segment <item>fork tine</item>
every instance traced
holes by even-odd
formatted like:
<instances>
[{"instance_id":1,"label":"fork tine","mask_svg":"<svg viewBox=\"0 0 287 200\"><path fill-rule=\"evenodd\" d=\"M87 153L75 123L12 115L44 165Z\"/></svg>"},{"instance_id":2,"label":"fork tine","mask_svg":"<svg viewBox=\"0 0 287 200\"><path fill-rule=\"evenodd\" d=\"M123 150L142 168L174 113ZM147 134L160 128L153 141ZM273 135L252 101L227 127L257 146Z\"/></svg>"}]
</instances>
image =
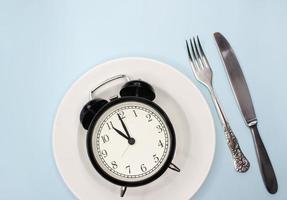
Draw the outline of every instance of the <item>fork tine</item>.
<instances>
[{"instance_id":1,"label":"fork tine","mask_svg":"<svg viewBox=\"0 0 287 200\"><path fill-rule=\"evenodd\" d=\"M196 54L196 55L199 60L200 56L196 42L194 37L193 36L193 41Z\"/></svg>"},{"instance_id":2,"label":"fork tine","mask_svg":"<svg viewBox=\"0 0 287 200\"><path fill-rule=\"evenodd\" d=\"M187 39L186 41L186 45L188 53L191 63L191 67L195 75L198 69L195 58L193 57L190 51L190 44L189 46Z\"/></svg>"},{"instance_id":3,"label":"fork tine","mask_svg":"<svg viewBox=\"0 0 287 200\"><path fill-rule=\"evenodd\" d=\"M194 37L193 36L193 41L196 54L198 62L200 67L203 68L205 67L204 63L202 61L201 57L202 57L200 53L199 54L198 46Z\"/></svg>"},{"instance_id":4,"label":"fork tine","mask_svg":"<svg viewBox=\"0 0 287 200\"><path fill-rule=\"evenodd\" d=\"M196 47L194 42L194 38L193 37L193 42L190 38L190 42L192 50L193 56L196 58L194 59L198 59L198 56L195 49Z\"/></svg>"},{"instance_id":5,"label":"fork tine","mask_svg":"<svg viewBox=\"0 0 287 200\"><path fill-rule=\"evenodd\" d=\"M194 49L194 45L191 39L190 40L190 44L193 57L194 58L194 62L198 71L200 68L199 61L198 63L198 58L196 54Z\"/></svg>"},{"instance_id":6,"label":"fork tine","mask_svg":"<svg viewBox=\"0 0 287 200\"><path fill-rule=\"evenodd\" d=\"M204 62L206 67L209 68L210 68L209 62L208 61L206 57L201 44L198 35L197 37L197 41L199 48L200 54L201 52L202 59Z\"/></svg>"},{"instance_id":7,"label":"fork tine","mask_svg":"<svg viewBox=\"0 0 287 200\"><path fill-rule=\"evenodd\" d=\"M201 56L205 56L204 52L202 47L198 36L197 37L197 42L199 47L200 53L203 55Z\"/></svg>"},{"instance_id":8,"label":"fork tine","mask_svg":"<svg viewBox=\"0 0 287 200\"><path fill-rule=\"evenodd\" d=\"M193 59L191 55L188 43L187 39L186 41L186 46L188 54L189 57L191 62L193 62Z\"/></svg>"}]
</instances>

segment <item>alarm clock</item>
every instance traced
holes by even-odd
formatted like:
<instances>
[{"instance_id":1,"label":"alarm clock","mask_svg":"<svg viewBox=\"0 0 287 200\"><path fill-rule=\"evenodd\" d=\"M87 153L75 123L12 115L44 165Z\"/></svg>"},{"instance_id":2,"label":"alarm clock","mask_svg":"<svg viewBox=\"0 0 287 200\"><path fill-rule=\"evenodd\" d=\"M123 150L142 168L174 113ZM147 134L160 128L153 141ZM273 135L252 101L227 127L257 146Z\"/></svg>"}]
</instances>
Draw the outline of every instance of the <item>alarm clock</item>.
<instances>
[{"instance_id":1,"label":"alarm clock","mask_svg":"<svg viewBox=\"0 0 287 200\"><path fill-rule=\"evenodd\" d=\"M105 81L91 91L90 96L91 100L82 108L80 115L80 121L84 129L87 129L86 142L86 148L89 159L95 170L104 178L114 184L121 186L120 195L122 198L126 191L127 187L133 187L145 185L157 179L169 168L179 173L180 169L172 163L176 148L176 141L175 132L171 122L168 116L160 106L154 102L156 95L152 86L148 83L142 80L131 80L127 75L120 75L111 78ZM124 78L127 80L118 93L106 100L98 97L94 97L94 92L104 85L120 78Z\"/></svg>"}]
</instances>

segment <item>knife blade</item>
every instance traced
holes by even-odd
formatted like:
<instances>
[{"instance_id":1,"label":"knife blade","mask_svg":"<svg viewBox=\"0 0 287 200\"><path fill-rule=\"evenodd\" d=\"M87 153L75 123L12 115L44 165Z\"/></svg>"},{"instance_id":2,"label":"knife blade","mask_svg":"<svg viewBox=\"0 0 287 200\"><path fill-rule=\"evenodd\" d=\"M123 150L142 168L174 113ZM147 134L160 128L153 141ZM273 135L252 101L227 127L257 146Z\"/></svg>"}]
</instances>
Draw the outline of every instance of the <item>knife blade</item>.
<instances>
[{"instance_id":1,"label":"knife blade","mask_svg":"<svg viewBox=\"0 0 287 200\"><path fill-rule=\"evenodd\" d=\"M229 43L224 36L220 33L216 32L214 36L216 42L222 59L228 76L229 82L233 91L236 100L238 104L246 124L251 130L258 160L261 174L265 185L268 191L272 194L277 193L278 187L276 176L268 154L260 136L257 126L257 119L254 108L251 96L243 73L239 63L235 54L232 48Z\"/></svg>"}]
</instances>

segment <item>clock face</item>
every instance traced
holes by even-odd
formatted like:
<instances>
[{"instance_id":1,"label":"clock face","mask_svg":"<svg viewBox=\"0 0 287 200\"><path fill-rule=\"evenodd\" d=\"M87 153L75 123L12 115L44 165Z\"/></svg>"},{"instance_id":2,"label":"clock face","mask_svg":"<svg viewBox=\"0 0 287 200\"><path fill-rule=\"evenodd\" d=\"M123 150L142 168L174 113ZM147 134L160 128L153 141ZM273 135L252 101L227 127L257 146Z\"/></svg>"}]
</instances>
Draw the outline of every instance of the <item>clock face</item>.
<instances>
[{"instance_id":1,"label":"clock face","mask_svg":"<svg viewBox=\"0 0 287 200\"><path fill-rule=\"evenodd\" d=\"M94 128L88 134L88 152L94 166L102 175L112 181L118 183L124 183L129 186L133 186L143 184L152 181L153 177L161 175L167 168L171 161L174 151L174 135L172 127L166 116L161 109L155 107L153 103L145 104L147 103L136 101L124 101L115 104L106 109L97 118L93 124Z\"/></svg>"}]
</instances>

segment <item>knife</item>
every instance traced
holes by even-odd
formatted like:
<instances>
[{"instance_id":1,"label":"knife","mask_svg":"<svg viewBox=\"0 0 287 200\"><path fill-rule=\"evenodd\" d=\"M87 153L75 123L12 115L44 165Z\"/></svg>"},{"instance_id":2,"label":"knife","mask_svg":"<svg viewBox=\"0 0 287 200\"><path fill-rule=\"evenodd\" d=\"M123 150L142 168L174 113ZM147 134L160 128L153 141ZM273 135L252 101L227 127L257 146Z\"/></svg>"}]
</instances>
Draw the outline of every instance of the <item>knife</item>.
<instances>
[{"instance_id":1,"label":"knife","mask_svg":"<svg viewBox=\"0 0 287 200\"><path fill-rule=\"evenodd\" d=\"M214 36L224 64L232 89L240 109L245 120L246 125L251 129L251 131L254 143L261 174L265 185L269 193L273 194L277 192L278 186L276 176L267 152L265 147L261 139L259 132L257 128L257 119L248 87L239 63L233 50L229 43L223 35L217 32L213 34Z\"/></svg>"}]
</instances>

